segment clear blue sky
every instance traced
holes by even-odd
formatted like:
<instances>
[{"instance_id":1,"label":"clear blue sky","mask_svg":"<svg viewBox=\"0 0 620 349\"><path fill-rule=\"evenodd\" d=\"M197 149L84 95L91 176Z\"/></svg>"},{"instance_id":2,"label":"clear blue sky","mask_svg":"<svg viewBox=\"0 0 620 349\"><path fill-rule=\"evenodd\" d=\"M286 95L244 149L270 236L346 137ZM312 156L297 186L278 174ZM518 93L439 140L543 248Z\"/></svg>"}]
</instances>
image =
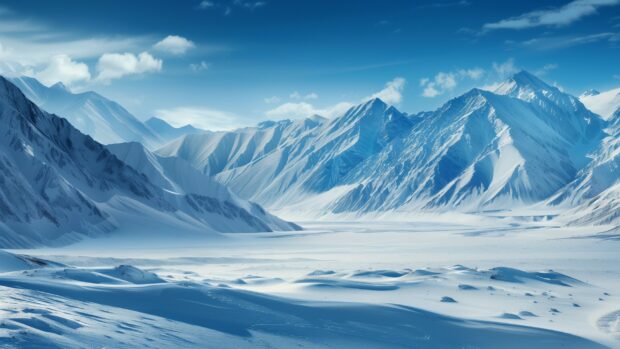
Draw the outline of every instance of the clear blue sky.
<instances>
[{"instance_id":1,"label":"clear blue sky","mask_svg":"<svg viewBox=\"0 0 620 349\"><path fill-rule=\"evenodd\" d=\"M576 95L588 88L606 89L620 86L620 0L519 1L443 0L436 1L306 0L277 0L19 1L0 1L0 72L7 75L23 74L32 75L50 85L59 79L75 91L94 90L121 103L142 119L158 114L177 124L189 122L208 128L227 128L252 124L267 118L299 117L316 112L331 115L351 104L375 95L384 97L406 112L429 110L473 87L489 86L516 69L526 69Z\"/></svg>"}]
</instances>

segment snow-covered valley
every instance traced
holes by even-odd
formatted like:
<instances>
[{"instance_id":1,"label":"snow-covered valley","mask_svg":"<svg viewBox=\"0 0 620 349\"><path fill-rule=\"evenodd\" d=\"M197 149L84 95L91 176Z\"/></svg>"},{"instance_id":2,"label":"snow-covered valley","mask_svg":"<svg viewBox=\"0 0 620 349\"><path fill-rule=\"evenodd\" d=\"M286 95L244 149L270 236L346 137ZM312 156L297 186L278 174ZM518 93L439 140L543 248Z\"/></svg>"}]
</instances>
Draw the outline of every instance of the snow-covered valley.
<instances>
[{"instance_id":1,"label":"snow-covered valley","mask_svg":"<svg viewBox=\"0 0 620 349\"><path fill-rule=\"evenodd\" d=\"M119 245L118 241L92 240L63 248L10 251L22 255L38 256L38 263L14 261L14 257L3 254L0 281L0 343L1 347L81 348L85 342L91 347L268 348L402 348L413 347L444 348L468 347L485 348L521 348L525 346L552 348L579 348L618 347L620 339L620 245L619 232L606 232L608 228L563 228L543 223L516 224L511 219L477 218L447 220L443 219L420 218L409 222L304 222L304 232L249 234L228 234L219 241L190 241L172 246L165 240L145 246L138 242ZM45 259L59 264L42 265Z\"/></svg>"}]
</instances>

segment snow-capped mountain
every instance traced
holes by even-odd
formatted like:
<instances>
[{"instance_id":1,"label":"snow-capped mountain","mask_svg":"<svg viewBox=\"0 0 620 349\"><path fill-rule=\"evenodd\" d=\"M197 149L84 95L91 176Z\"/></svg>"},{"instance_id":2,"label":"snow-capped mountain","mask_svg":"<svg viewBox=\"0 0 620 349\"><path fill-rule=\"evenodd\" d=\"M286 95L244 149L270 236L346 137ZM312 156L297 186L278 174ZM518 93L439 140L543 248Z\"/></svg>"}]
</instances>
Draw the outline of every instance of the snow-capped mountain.
<instances>
[{"instance_id":1,"label":"snow-capped mountain","mask_svg":"<svg viewBox=\"0 0 620 349\"><path fill-rule=\"evenodd\" d=\"M595 148L603 137L604 123L580 104L575 98L565 94L528 73L520 72L497 88L495 93L475 89L448 102L434 113L426 117L405 137L394 142L382 152L360 166L349 176L348 181L356 186L339 199L333 207L337 211L410 208L423 209L457 209L477 211L487 209L509 208L534 203L547 197L571 181L580 169L588 164L587 154Z\"/></svg>"},{"instance_id":2,"label":"snow-capped mountain","mask_svg":"<svg viewBox=\"0 0 620 349\"><path fill-rule=\"evenodd\" d=\"M182 210L190 212L197 211L200 215L199 220L221 232L245 232L300 229L295 224L283 221L267 212L257 204L240 199L226 187L192 167L183 159L176 157L164 157L153 154L140 143L134 142L109 145L107 147L116 157L139 172L145 175L152 184L170 194L169 199L176 201L176 206Z\"/></svg>"},{"instance_id":3,"label":"snow-capped mountain","mask_svg":"<svg viewBox=\"0 0 620 349\"><path fill-rule=\"evenodd\" d=\"M580 101L589 109L595 113L599 114L602 117L607 120L611 118L614 113L620 108L620 88L616 88L602 93L595 90L591 90L587 91L579 97Z\"/></svg>"},{"instance_id":4,"label":"snow-capped mountain","mask_svg":"<svg viewBox=\"0 0 620 349\"><path fill-rule=\"evenodd\" d=\"M569 209L564 215L573 223L602 224L620 223L620 108L609 120L608 130L611 134L603 140L597 150L592 155L592 161L578 175L571 183L557 193L549 202L554 205L563 205L573 209Z\"/></svg>"},{"instance_id":5,"label":"snow-capped mountain","mask_svg":"<svg viewBox=\"0 0 620 349\"><path fill-rule=\"evenodd\" d=\"M26 96L43 110L62 116L81 132L90 136L99 143L108 144L137 141L150 148L161 146L184 134L195 133L199 131L190 126L176 129L159 119L153 119L146 123L142 122L120 105L94 92L87 92L74 94L61 83L48 87L33 78L24 76L10 79L12 83L19 87Z\"/></svg>"},{"instance_id":6,"label":"snow-capped mountain","mask_svg":"<svg viewBox=\"0 0 620 349\"><path fill-rule=\"evenodd\" d=\"M427 209L438 210L480 210L530 204L546 199L572 181L590 161L588 154L596 150L605 135L606 123L583 106L577 98L564 93L527 72L519 72L491 92L475 89L448 102L436 111L407 116L377 99L369 101L351 109L342 116L305 127L308 120L274 123L232 132L186 136L159 150L158 154L183 157L200 170L231 186L239 195L256 201L273 209L316 210L323 212L360 212Z\"/></svg>"},{"instance_id":7,"label":"snow-capped mountain","mask_svg":"<svg viewBox=\"0 0 620 349\"><path fill-rule=\"evenodd\" d=\"M186 136L157 151L159 154L187 159L193 166L225 183L234 187L235 192L242 196L272 207L282 207L297 203L307 197L327 191L339 185L351 170L367 158L378 152L394 139L408 133L415 121L377 99L373 99L349 110L341 117L329 120L315 118L293 121L267 122L255 127L235 131Z\"/></svg>"},{"instance_id":8,"label":"snow-capped mountain","mask_svg":"<svg viewBox=\"0 0 620 349\"><path fill-rule=\"evenodd\" d=\"M213 184L214 194L204 191L182 192L164 189L150 181L148 177L120 160L102 145L77 130L65 119L44 112L26 98L18 88L6 79L0 77L0 201L0 247L14 247L67 244L87 236L100 235L123 227L127 215L138 216L145 222L165 222L179 229L183 226L205 233L221 231L227 231L231 220L237 220L235 227L243 231L259 231L275 229L297 228L265 213L256 205L246 203L227 195L222 188Z\"/></svg>"}]
</instances>

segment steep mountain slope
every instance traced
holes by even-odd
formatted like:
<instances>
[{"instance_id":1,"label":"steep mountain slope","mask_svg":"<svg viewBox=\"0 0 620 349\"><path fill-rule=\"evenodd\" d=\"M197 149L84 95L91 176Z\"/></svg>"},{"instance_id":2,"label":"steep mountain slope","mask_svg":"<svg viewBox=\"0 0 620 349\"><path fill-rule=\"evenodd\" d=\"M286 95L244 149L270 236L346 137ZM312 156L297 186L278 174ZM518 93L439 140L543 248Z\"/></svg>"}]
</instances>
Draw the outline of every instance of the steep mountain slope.
<instances>
[{"instance_id":1,"label":"steep mountain slope","mask_svg":"<svg viewBox=\"0 0 620 349\"><path fill-rule=\"evenodd\" d=\"M109 232L123 225L123 219L116 214L130 207L149 221L169 220L176 221L207 233L226 230L226 219L212 220L213 215L227 217L220 206L228 203L200 194L182 195L164 190L152 183L143 175L121 161L100 144L77 130L66 120L42 111L25 97L17 87L0 76L0 247L8 247L67 244L87 236L94 236ZM271 222L258 226L253 220L247 220L247 231L261 231Z\"/></svg>"},{"instance_id":2,"label":"steep mountain slope","mask_svg":"<svg viewBox=\"0 0 620 349\"><path fill-rule=\"evenodd\" d=\"M107 148L122 161L146 176L151 183L176 197L177 206L187 211L198 210L202 215L201 219L219 231L228 232L244 232L301 229L293 223L285 222L270 214L257 204L242 200L235 195L226 187L216 182L208 176L203 174L189 165L185 160L177 157L161 157L152 153L138 142L108 145Z\"/></svg>"},{"instance_id":3,"label":"steep mountain slope","mask_svg":"<svg viewBox=\"0 0 620 349\"><path fill-rule=\"evenodd\" d=\"M394 209L404 207L428 209L457 209L474 210L508 208L536 202L547 197L572 180L578 171L589 162L587 154L594 149L603 136L603 123L573 98L527 73L521 72L503 84L493 93L475 89L462 96L450 101L415 127L405 139L393 143L383 152L356 169L348 181L359 184L336 202L335 211Z\"/></svg>"},{"instance_id":4,"label":"steep mountain slope","mask_svg":"<svg viewBox=\"0 0 620 349\"><path fill-rule=\"evenodd\" d=\"M257 160L270 153L286 143L296 143L306 132L319 126L325 120L319 117L315 117L299 121L284 120L277 122L270 121L264 122L255 127L245 128L229 132L209 132L201 134L188 135L173 142L158 150L157 153L164 156L178 156L188 161L195 167L207 174L214 175L223 171L236 168Z\"/></svg>"},{"instance_id":5,"label":"steep mountain slope","mask_svg":"<svg viewBox=\"0 0 620 349\"><path fill-rule=\"evenodd\" d=\"M611 118L614 112L620 108L620 88L617 88L601 93L595 90L587 91L579 97L580 101L590 110L598 114L606 120Z\"/></svg>"},{"instance_id":6,"label":"steep mountain slope","mask_svg":"<svg viewBox=\"0 0 620 349\"><path fill-rule=\"evenodd\" d=\"M159 154L178 156L188 160L195 167L206 173L213 175L220 181L235 187L235 192L242 196L272 207L282 207L301 201L309 195L316 195L337 186L352 169L365 159L378 152L392 140L407 133L413 125L414 121L378 99L374 99L349 110L341 117L331 120L313 119L264 123L255 128L249 128L233 132L186 137L159 150Z\"/></svg>"},{"instance_id":7,"label":"steep mountain slope","mask_svg":"<svg viewBox=\"0 0 620 349\"><path fill-rule=\"evenodd\" d=\"M148 146L153 146L163 143L154 133L135 117L120 105L94 92L89 92L74 94L69 91L60 83L47 88L34 78L20 77L11 80L27 97L41 108L49 112L65 117L75 127L83 133L89 135L98 142L105 144L133 141L138 141Z\"/></svg>"},{"instance_id":8,"label":"steep mountain slope","mask_svg":"<svg viewBox=\"0 0 620 349\"><path fill-rule=\"evenodd\" d=\"M430 209L435 210L480 210L504 208L530 204L547 198L575 178L576 174L590 162L588 154L594 151L604 136L605 122L584 107L577 98L564 93L526 72L519 72L492 92L475 89L450 101L436 111L408 116L378 100L372 100L351 109L344 115L298 133L280 132L277 141L256 147L255 143L238 141L243 137L249 139L266 130L253 128L217 136L212 134L184 138L160 150L161 154L180 156L202 171L235 188L237 193L274 209L317 210L323 212L365 212L401 209L406 210ZM277 128L272 125L268 132L276 133ZM294 123L283 128L287 131ZM222 151L223 143L229 146Z\"/></svg>"},{"instance_id":9,"label":"steep mountain slope","mask_svg":"<svg viewBox=\"0 0 620 349\"><path fill-rule=\"evenodd\" d=\"M593 154L591 163L579 173L577 177L568 185L557 193L549 202L554 205L563 205L569 207L577 207L566 212L565 216L575 223L592 224L620 224L620 108L609 119L609 129L610 135L602 141L597 151Z\"/></svg>"}]
</instances>

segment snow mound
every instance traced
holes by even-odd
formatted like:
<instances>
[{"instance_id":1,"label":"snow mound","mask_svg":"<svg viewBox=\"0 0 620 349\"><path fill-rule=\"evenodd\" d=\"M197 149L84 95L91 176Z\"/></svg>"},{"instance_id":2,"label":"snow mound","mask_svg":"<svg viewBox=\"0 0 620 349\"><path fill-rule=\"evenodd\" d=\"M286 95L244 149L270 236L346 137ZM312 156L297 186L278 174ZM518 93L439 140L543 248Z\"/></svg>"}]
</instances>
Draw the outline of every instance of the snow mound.
<instances>
[{"instance_id":1,"label":"snow mound","mask_svg":"<svg viewBox=\"0 0 620 349\"><path fill-rule=\"evenodd\" d=\"M34 257L26 256L20 256L13 254L0 250L0 273L17 271L34 269L46 267L56 267L61 265L54 262L48 261Z\"/></svg>"},{"instance_id":2,"label":"snow mound","mask_svg":"<svg viewBox=\"0 0 620 349\"><path fill-rule=\"evenodd\" d=\"M570 287L570 286L578 284L583 284L583 282L563 274L554 271L542 272L528 272L513 268L505 267L498 267L490 269L491 274L490 278L494 280L517 283L520 283L528 281L536 281L551 284Z\"/></svg>"},{"instance_id":3,"label":"snow mound","mask_svg":"<svg viewBox=\"0 0 620 349\"><path fill-rule=\"evenodd\" d=\"M129 265L121 265L112 269L98 270L99 273L103 274L135 284L149 284L164 283L166 282L154 273L142 270L133 266Z\"/></svg>"},{"instance_id":4,"label":"snow mound","mask_svg":"<svg viewBox=\"0 0 620 349\"><path fill-rule=\"evenodd\" d=\"M13 295L5 298L13 312L4 314L0 332L7 334L0 339L3 347L16 348L26 341L29 345L50 348L80 348L85 343L94 343L98 347L128 348L134 346L191 348L215 341L216 347L250 348L259 346L280 347L296 347L298 343L308 347L332 348L341 346L372 348L428 347L449 348L453 347L510 348L535 347L543 342L547 348L598 348L602 346L582 338L559 332L504 323L460 319L406 306L316 301L303 301L222 287L217 287L188 282L133 285L91 285L87 287L40 275L29 277L0 275L0 296ZM18 299L30 305L20 308L24 303L15 303ZM136 270L129 268L131 275Z\"/></svg>"}]
</instances>

